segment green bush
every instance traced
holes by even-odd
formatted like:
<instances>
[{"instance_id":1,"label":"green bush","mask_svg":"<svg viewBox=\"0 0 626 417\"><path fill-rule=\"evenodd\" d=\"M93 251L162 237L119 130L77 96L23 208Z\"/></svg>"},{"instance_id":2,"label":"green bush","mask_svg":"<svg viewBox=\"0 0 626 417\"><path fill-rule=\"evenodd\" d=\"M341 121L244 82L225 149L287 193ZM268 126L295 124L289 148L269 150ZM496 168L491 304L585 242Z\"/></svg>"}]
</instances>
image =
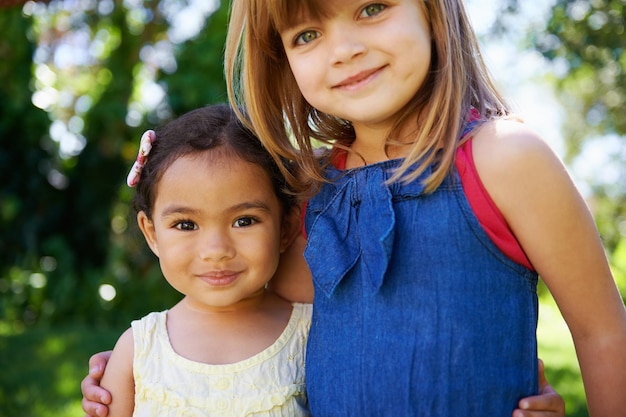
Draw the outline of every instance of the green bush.
<instances>
[{"instance_id":1,"label":"green bush","mask_svg":"<svg viewBox=\"0 0 626 417\"><path fill-rule=\"evenodd\" d=\"M89 356L93 353L111 348L122 330L118 328L99 329L82 326L67 326L56 328L32 328L21 334L0 336L0 411L0 415L6 417L33 417L82 416L81 405L80 381L87 373Z\"/></svg>"}]
</instances>

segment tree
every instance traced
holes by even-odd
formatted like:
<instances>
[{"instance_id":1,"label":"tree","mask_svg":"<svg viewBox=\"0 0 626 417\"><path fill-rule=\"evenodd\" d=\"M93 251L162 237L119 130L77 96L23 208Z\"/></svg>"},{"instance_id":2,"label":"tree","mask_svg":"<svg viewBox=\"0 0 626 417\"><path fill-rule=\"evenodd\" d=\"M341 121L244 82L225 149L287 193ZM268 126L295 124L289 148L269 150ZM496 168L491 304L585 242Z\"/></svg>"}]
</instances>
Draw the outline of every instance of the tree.
<instances>
[{"instance_id":1,"label":"tree","mask_svg":"<svg viewBox=\"0 0 626 417\"><path fill-rule=\"evenodd\" d=\"M569 115L564 127L567 144L567 160L571 162L594 138L601 137L598 141L608 142L607 136L616 137L619 145L612 156L613 162L611 169L617 170L611 183L597 183L593 185L591 202L595 217L606 247L613 256L613 264L618 267L616 272L626 279L626 169L623 160L626 156L625 138L626 134L626 119L623 114L626 103L626 32L624 28L624 20L626 16L626 3L622 0L558 0L553 7L545 31L533 33L533 44L554 66L557 72L553 82Z\"/></svg>"},{"instance_id":2,"label":"tree","mask_svg":"<svg viewBox=\"0 0 626 417\"><path fill-rule=\"evenodd\" d=\"M0 15L0 25L3 29L3 35L0 39L0 78L6 82L0 83L0 165L0 185L0 263L3 267L0 282L0 293L9 293L11 297L1 296L0 301L0 310L7 319L31 320L37 314L33 301L41 297L39 276L32 273L41 269L41 258L38 254L43 240L50 236L49 225L55 222L61 210L63 196L48 182L49 168L55 164L55 155L42 145L48 132L49 120L46 113L32 105L30 85L32 56L36 45L26 37L29 21L22 17L19 8L9 8Z\"/></svg>"},{"instance_id":3,"label":"tree","mask_svg":"<svg viewBox=\"0 0 626 417\"><path fill-rule=\"evenodd\" d=\"M226 25L227 5L216 11L206 7L202 12L208 17L200 32L179 40L173 40L173 15L192 5L182 0L155 2L73 2L54 0L49 2L28 2L21 8L14 5L0 13L3 35L0 41L0 76L11 81L0 84L0 162L3 168L0 175L0 314L4 324L17 328L35 323L74 320L93 322L107 309L115 308L117 321L125 323L147 311L166 307L179 296L161 278L157 262L139 236L133 240L134 216L128 208L132 193L125 185L125 177L135 157L141 131L162 123L171 116L211 102L226 100L221 64ZM110 298L111 290L117 289L118 297ZM149 88L164 95L144 93ZM110 314L104 321L112 322Z\"/></svg>"}]
</instances>

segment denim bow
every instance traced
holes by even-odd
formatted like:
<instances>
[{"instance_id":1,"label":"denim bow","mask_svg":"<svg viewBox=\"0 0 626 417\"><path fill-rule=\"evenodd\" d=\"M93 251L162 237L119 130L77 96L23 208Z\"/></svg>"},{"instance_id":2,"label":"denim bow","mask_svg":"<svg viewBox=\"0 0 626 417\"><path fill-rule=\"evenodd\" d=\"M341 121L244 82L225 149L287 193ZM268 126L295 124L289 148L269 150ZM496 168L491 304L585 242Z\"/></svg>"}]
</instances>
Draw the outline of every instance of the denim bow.
<instances>
[{"instance_id":1,"label":"denim bow","mask_svg":"<svg viewBox=\"0 0 626 417\"><path fill-rule=\"evenodd\" d=\"M325 196L333 195L330 200L316 216L308 234L308 242L305 255L318 288L323 290L326 296L330 297L339 283L359 261L364 283L368 283L372 292L378 291L382 285L392 251L394 238L395 215L392 204L392 195L387 184L385 185L384 170L380 169L365 169L350 173L341 178L338 185L326 185L310 203L309 210L316 202L323 201Z\"/></svg>"}]
</instances>

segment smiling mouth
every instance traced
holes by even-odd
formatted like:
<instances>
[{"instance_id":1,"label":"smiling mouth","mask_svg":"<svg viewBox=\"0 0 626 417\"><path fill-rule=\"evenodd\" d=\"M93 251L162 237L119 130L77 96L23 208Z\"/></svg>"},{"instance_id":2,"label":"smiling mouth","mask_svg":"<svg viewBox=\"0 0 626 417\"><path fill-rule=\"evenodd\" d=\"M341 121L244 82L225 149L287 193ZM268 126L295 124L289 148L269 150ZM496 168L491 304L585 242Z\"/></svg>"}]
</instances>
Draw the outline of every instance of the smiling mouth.
<instances>
[{"instance_id":1,"label":"smiling mouth","mask_svg":"<svg viewBox=\"0 0 626 417\"><path fill-rule=\"evenodd\" d=\"M222 272L215 272L199 275L198 278L202 281L212 286L227 286L236 281L239 276L239 273L231 271L224 271Z\"/></svg>"},{"instance_id":2,"label":"smiling mouth","mask_svg":"<svg viewBox=\"0 0 626 417\"><path fill-rule=\"evenodd\" d=\"M377 76L381 71L385 67L382 67L370 70L363 71L353 76L348 77L333 87L337 89L353 89L358 88L366 84Z\"/></svg>"}]
</instances>

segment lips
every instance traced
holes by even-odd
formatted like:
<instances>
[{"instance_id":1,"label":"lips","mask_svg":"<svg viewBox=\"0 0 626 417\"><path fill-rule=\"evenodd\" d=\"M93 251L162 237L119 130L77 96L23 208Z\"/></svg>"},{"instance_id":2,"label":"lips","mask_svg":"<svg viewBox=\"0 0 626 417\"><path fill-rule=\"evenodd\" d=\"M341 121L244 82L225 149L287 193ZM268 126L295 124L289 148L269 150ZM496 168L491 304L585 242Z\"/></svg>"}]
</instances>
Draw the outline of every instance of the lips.
<instances>
[{"instance_id":1,"label":"lips","mask_svg":"<svg viewBox=\"0 0 626 417\"><path fill-rule=\"evenodd\" d=\"M209 285L214 286L227 286L237 280L239 273L232 271L213 271L205 273L198 275L198 278Z\"/></svg>"},{"instance_id":2,"label":"lips","mask_svg":"<svg viewBox=\"0 0 626 417\"><path fill-rule=\"evenodd\" d=\"M358 73L343 80L334 86L333 88L344 89L351 89L358 88L366 84L377 76L383 67L362 71Z\"/></svg>"}]
</instances>

